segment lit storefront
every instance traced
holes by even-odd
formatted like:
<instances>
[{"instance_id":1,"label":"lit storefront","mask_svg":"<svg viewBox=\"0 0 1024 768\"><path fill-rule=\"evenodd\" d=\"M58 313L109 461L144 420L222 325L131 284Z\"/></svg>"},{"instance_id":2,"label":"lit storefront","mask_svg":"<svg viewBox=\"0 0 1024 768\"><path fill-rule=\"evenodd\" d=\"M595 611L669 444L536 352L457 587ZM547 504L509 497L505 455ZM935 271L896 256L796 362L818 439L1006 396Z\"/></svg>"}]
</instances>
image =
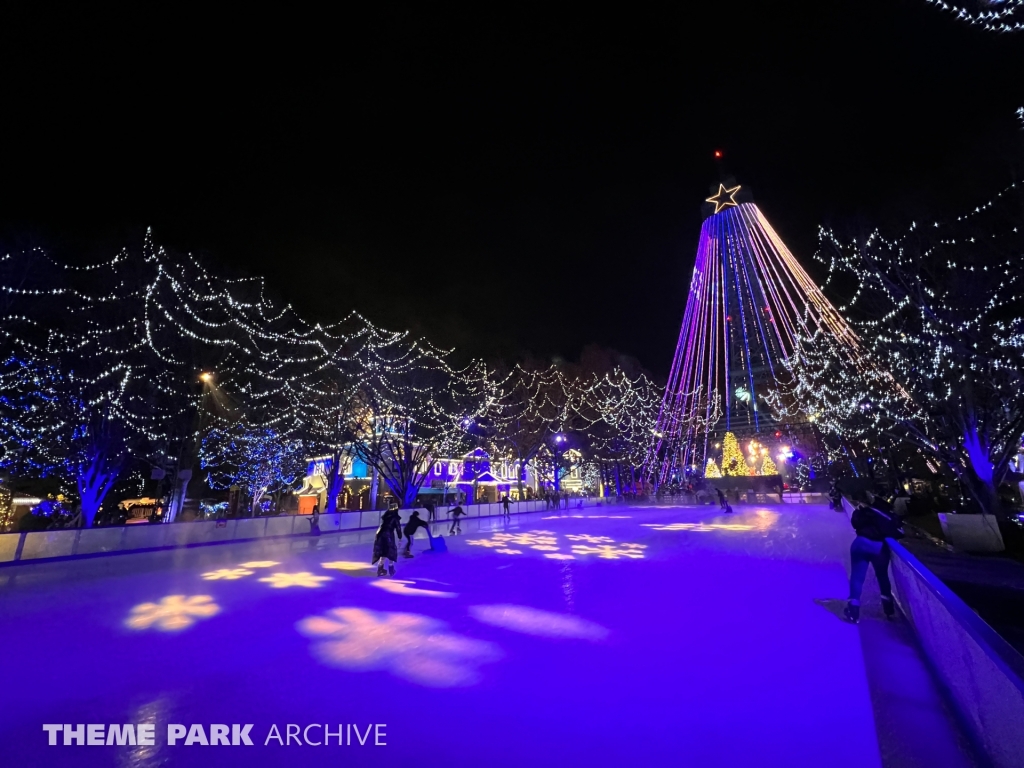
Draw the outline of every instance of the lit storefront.
<instances>
[{"instance_id":1,"label":"lit storefront","mask_svg":"<svg viewBox=\"0 0 1024 768\"><path fill-rule=\"evenodd\" d=\"M497 502L505 493L513 500L519 499L521 487L523 499L537 497L538 482L535 468L529 463L523 474L521 486L518 478L519 463L512 460L494 460L482 449L477 449L459 458L442 458L434 460L429 468L419 492L422 501L432 497L436 504ZM372 469L362 460L351 455L343 454L339 471L344 480L338 501L338 510L358 510L370 508L374 481ZM317 505L322 512L326 507L328 487L333 468L333 456L322 456L308 459L307 473L298 492L298 514L310 514ZM387 507L387 501L392 495L386 484L380 479L377 490L376 508Z\"/></svg>"}]
</instances>

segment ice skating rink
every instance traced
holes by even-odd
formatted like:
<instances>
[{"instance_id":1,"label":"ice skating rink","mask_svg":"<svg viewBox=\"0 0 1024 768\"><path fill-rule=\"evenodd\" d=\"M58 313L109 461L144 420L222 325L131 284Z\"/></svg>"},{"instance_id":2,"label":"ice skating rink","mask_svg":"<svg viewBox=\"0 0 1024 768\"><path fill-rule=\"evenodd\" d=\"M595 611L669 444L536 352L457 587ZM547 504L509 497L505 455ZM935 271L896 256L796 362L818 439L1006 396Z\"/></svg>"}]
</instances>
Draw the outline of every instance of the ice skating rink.
<instances>
[{"instance_id":1,"label":"ice skating rink","mask_svg":"<svg viewBox=\"0 0 1024 768\"><path fill-rule=\"evenodd\" d=\"M818 505L742 506L728 517L713 507L602 507L464 522L461 535L447 536L448 553L426 553L427 539L416 539L414 559L400 559L396 579L379 579L368 565L373 533L340 534L17 566L0 570L0 646L3 650L0 762L9 766L349 765L400 766L788 766L969 765L959 737L904 621L884 622L871 575L860 626L839 619L847 588L847 551L853 535L846 517ZM48 746L43 723L99 724L156 723L154 746L62 746ZM165 745L166 724L236 724L252 723L252 746ZM288 724L301 727L310 741L323 741L323 728L384 723L384 746L361 745L349 731L347 746L263 743L274 725L285 738Z\"/></svg>"}]
</instances>

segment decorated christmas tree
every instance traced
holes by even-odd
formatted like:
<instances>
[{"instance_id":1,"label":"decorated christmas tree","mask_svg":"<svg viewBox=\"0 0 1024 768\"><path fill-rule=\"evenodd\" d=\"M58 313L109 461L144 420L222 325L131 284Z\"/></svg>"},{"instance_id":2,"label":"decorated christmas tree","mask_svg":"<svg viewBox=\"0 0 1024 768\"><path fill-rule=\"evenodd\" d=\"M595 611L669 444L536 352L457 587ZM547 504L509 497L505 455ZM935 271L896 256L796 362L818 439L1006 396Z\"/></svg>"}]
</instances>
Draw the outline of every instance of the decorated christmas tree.
<instances>
[{"instance_id":1,"label":"decorated christmas tree","mask_svg":"<svg viewBox=\"0 0 1024 768\"><path fill-rule=\"evenodd\" d=\"M759 474L764 476L775 475L779 474L778 468L772 459L771 456L766 454L762 463Z\"/></svg>"},{"instance_id":2,"label":"decorated christmas tree","mask_svg":"<svg viewBox=\"0 0 1024 768\"><path fill-rule=\"evenodd\" d=\"M708 457L704 475L707 478L721 478L722 474L718 466L712 457Z\"/></svg>"},{"instance_id":3,"label":"decorated christmas tree","mask_svg":"<svg viewBox=\"0 0 1024 768\"><path fill-rule=\"evenodd\" d=\"M754 202L748 189L728 179L715 186L703 209L705 214L679 339L647 462L646 473L660 483L680 474L684 468L704 466L710 447L723 432L745 436L777 431L779 406L775 400L789 376L787 364L802 340L826 337L850 359L860 356L858 338L791 253ZM727 451L721 464L724 475L748 475L751 468ZM808 422L808 413L798 404L785 415L788 424Z\"/></svg>"},{"instance_id":4,"label":"decorated christmas tree","mask_svg":"<svg viewBox=\"0 0 1024 768\"><path fill-rule=\"evenodd\" d=\"M797 462L795 472L795 481L797 486L802 489L808 486L810 482L810 468L807 462L801 459L801 460Z\"/></svg>"},{"instance_id":5,"label":"decorated christmas tree","mask_svg":"<svg viewBox=\"0 0 1024 768\"><path fill-rule=\"evenodd\" d=\"M745 476L749 474L749 469L746 463L745 458L740 448L735 434L731 432L727 432L724 437L723 441L722 470L723 475L728 476Z\"/></svg>"}]
</instances>

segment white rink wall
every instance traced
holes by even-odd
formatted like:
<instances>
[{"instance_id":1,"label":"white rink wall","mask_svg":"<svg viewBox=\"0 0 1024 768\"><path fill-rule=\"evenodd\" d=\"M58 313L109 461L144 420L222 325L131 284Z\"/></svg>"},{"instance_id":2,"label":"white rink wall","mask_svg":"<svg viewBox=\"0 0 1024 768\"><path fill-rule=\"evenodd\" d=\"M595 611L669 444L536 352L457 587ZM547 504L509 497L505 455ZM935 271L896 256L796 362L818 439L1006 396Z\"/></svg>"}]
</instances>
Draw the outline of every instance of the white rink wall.
<instances>
[{"instance_id":1,"label":"white rink wall","mask_svg":"<svg viewBox=\"0 0 1024 768\"><path fill-rule=\"evenodd\" d=\"M139 524L126 526L0 534L0 564L82 556L194 546L309 534L311 515L280 515L272 517L245 518L160 524ZM320 515L319 525L323 534L352 530L377 529L383 511L345 511ZM466 519L498 516L502 514L502 505L497 503L462 506ZM510 514L520 514L546 510L544 501L514 502L510 503ZM445 506L436 509L436 518L439 523L450 520L449 513L453 507ZM591 507L602 503L602 499L583 499L584 505ZM404 509L399 511L404 524L411 515L412 509ZM570 511L578 507L580 498L570 499ZM420 516L426 521L427 514L424 508L419 507Z\"/></svg>"}]
</instances>

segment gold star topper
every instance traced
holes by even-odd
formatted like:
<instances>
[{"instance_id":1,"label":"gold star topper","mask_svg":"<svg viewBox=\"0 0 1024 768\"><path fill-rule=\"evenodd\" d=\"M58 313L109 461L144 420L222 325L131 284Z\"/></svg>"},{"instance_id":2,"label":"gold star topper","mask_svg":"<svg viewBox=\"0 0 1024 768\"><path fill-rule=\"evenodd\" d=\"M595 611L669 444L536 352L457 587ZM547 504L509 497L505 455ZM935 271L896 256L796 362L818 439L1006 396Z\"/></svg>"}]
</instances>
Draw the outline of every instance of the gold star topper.
<instances>
[{"instance_id":1,"label":"gold star topper","mask_svg":"<svg viewBox=\"0 0 1024 768\"><path fill-rule=\"evenodd\" d=\"M727 189L724 184L720 184L718 192L714 195L706 199L706 202L715 204L715 215L727 207L735 207L738 205L734 198L735 194L741 189L740 185Z\"/></svg>"}]
</instances>

